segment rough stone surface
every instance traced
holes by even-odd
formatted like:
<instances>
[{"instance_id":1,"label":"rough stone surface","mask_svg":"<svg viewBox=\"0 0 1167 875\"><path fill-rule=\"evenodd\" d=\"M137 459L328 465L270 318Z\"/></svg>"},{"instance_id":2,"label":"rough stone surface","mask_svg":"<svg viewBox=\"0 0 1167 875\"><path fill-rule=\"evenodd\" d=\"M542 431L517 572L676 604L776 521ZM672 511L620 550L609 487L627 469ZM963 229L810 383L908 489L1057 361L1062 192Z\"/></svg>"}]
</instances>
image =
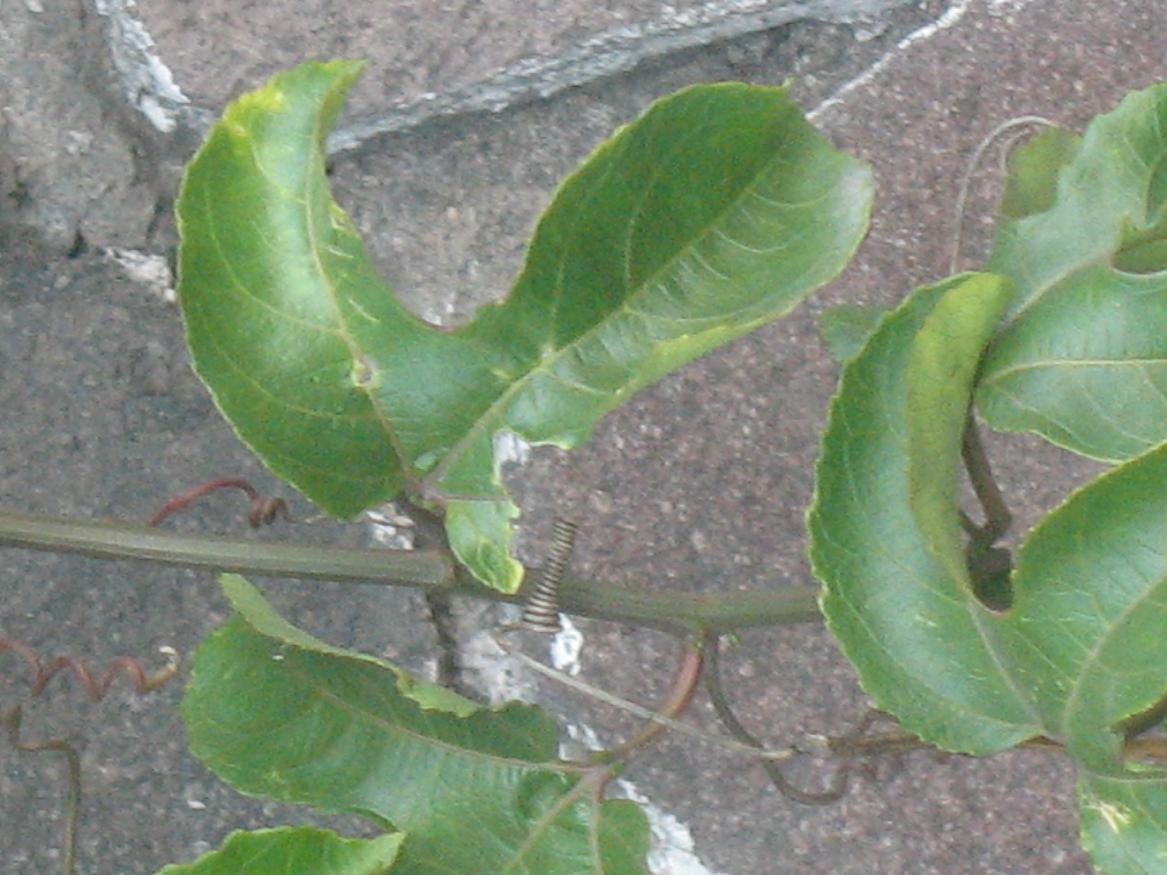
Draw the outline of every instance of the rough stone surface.
<instances>
[{"instance_id":1,"label":"rough stone surface","mask_svg":"<svg viewBox=\"0 0 1167 875\"><path fill-rule=\"evenodd\" d=\"M32 228L55 253L63 253L92 240L107 245L144 246L155 215L154 175L143 142L126 121L129 114L113 103L106 75L104 45L95 14L79 0L61 0L51 3L5 3L0 9L0 226Z\"/></svg>"},{"instance_id":2,"label":"rough stone surface","mask_svg":"<svg viewBox=\"0 0 1167 875\"><path fill-rule=\"evenodd\" d=\"M373 258L401 296L431 319L448 322L466 317L476 306L505 294L517 274L530 231L557 183L618 126L634 118L655 99L693 82L733 79L775 83L791 78L804 105L813 106L892 47L896 41L927 18L927 10L901 10L883 19L878 27L804 21L641 65L633 76L604 79L548 100L522 104L505 113L468 115L439 120L412 131L383 136L335 158L333 174L334 189L364 235Z\"/></svg>"},{"instance_id":3,"label":"rough stone surface","mask_svg":"<svg viewBox=\"0 0 1167 875\"><path fill-rule=\"evenodd\" d=\"M1161 10L1155 0L1071 4L1048 0L940 0L903 7L877 22L799 22L703 47L662 51L630 71L493 114L464 112L364 141L335 160L336 189L367 234L379 265L418 311L452 320L506 289L521 260L523 239L559 178L612 129L671 88L706 78L795 79L800 98L837 142L873 162L879 185L874 229L852 268L798 313L668 378L607 419L587 447L567 457L542 451L514 478L524 506L524 542L536 555L556 512L585 521L576 558L581 572L655 587L708 590L813 585L804 558L804 510L810 499L817 438L836 373L813 329L816 313L841 300L891 303L914 286L947 273L952 204L963 163L983 134L1011 115L1037 113L1076 127L1128 91L1163 78ZM0 506L55 513L145 518L166 495L212 476L242 474L275 486L220 421L184 362L177 313L156 292L92 251L64 259L79 229L90 244L165 247L172 239L154 209L174 196L173 160L189 153L199 112L312 47L331 53L338 40L364 40L360 4L182 4L104 0L95 6L28 1L0 3L0 194L0 410ZM806 809L780 797L756 767L691 743L671 740L629 770L639 790L690 828L705 870L660 863L657 874L990 873L1084 875L1092 870L1077 844L1072 769L1048 757L1016 752L983 761L915 755L881 765L879 781L861 783L837 806ZM147 873L214 847L231 828L301 821L307 813L239 797L208 774L184 752L175 686L145 701L120 692L93 710L64 682L28 711L27 738L68 735L83 739L86 795L80 873ZM6 550L0 553L0 633L98 658L148 651L162 639L186 653L225 613L209 575ZM361 112L381 117L426 93L463 95L530 56L554 62L586 35L610 33L621 10L629 21L666 21L662 5L580 4L576 31L568 4L468 31L478 4L391 4L416 29L376 30L387 19L365 14L381 42L369 56L396 60L366 82ZM726 658L725 672L745 723L774 744L808 732L844 732L863 713L864 697L823 629L804 627L749 634ZM390 589L270 583L278 602L312 630L427 671L435 649L419 598ZM6 875L54 872L61 820L60 770L50 757L19 755L0 742L0 855ZM583 677L631 699L655 702L672 673L673 642L605 624L584 624ZM1001 476L1023 519L1031 520L1094 470L1028 439L993 440ZM126 72L106 50L139 14L191 105L168 93L163 68L127 95ZM540 685L539 696L609 738L625 736L634 724L587 699ZM969 208L967 264L984 245L993 175L987 170ZM175 523L196 530L223 529L240 516L239 504L222 496ZM257 535L366 543L366 528L316 524ZM266 14L291 48L248 41L230 25ZM484 680L492 669L477 657L474 631L490 620L467 608L468 659ZM23 679L0 660L0 707L23 693ZM172 129L143 133L145 107L175 120ZM699 700L693 719L711 728L708 705ZM676 15L721 6L674 3ZM813 785L824 776L808 767L795 776Z\"/></svg>"}]
</instances>

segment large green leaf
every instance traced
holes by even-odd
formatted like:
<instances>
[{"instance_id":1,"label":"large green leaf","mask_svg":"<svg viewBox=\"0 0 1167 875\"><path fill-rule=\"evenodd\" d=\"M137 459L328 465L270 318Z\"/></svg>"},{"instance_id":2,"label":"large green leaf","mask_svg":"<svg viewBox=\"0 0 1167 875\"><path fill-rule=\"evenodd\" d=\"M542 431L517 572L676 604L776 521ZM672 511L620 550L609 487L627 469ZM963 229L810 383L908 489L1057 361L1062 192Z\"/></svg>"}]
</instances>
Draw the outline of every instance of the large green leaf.
<instances>
[{"instance_id":1,"label":"large green leaf","mask_svg":"<svg viewBox=\"0 0 1167 875\"><path fill-rule=\"evenodd\" d=\"M1022 544L1012 581L1013 601L1007 612L982 607L969 583L957 488L962 435L979 356L1009 298L1006 282L992 275L975 275L919 290L885 320L847 366L830 414L810 521L814 568L824 582L822 610L875 704L897 716L905 728L944 748L985 753L1039 733L1061 742L1080 767L1084 841L1099 865L1111 875L1160 872L1167 849L1167 770L1130 760L1123 743L1132 731L1143 731L1163 718L1167 693L1167 444L1106 472L1050 513Z\"/></svg>"},{"instance_id":2,"label":"large green leaf","mask_svg":"<svg viewBox=\"0 0 1167 875\"><path fill-rule=\"evenodd\" d=\"M1029 173L1033 192L1009 209L1023 217L1002 223L988 269L1011 277L1019 291L1016 308L986 359L976 402L994 428L1035 431L1058 445L1098 459L1117 461L1135 456L1167 438L1167 84L1130 94L1115 111L1095 118L1079 144L1063 137L1060 148L1049 139L1034 145L1042 160L1017 165L1016 173ZM1056 194L1048 210L1030 214L1048 198L1051 163L1058 168Z\"/></svg>"},{"instance_id":3,"label":"large green leaf","mask_svg":"<svg viewBox=\"0 0 1167 875\"><path fill-rule=\"evenodd\" d=\"M585 439L599 419L634 392L672 369L788 311L846 264L866 229L871 197L870 172L815 133L782 89L729 84L692 87L663 100L600 147L562 186L538 225L522 272L511 295L455 331L441 331L411 316L374 273L351 223L329 196L322 141L360 65L336 62L302 65L232 104L188 169L179 204L182 238L180 295L195 365L238 432L274 470L334 514L350 515L406 487L423 499L445 505L453 549L484 581L506 590L517 587L522 569L509 555L510 521L517 512L499 482L493 443L501 432L567 448Z\"/></svg>"},{"instance_id":4,"label":"large green leaf","mask_svg":"<svg viewBox=\"0 0 1167 875\"><path fill-rule=\"evenodd\" d=\"M956 484L962 431L976 362L1008 297L1007 285L998 277L975 274L917 290L878 326L862 351L847 364L833 405L817 471L815 502L809 515L812 563L824 586L821 604L828 623L876 706L893 713L909 731L948 750L982 753L1009 747L1038 731L1034 711L994 650L990 627L994 616L973 595L957 533Z\"/></svg>"},{"instance_id":5,"label":"large green leaf","mask_svg":"<svg viewBox=\"0 0 1167 875\"><path fill-rule=\"evenodd\" d=\"M388 663L321 643L284 622L241 577L224 575L224 589L238 613L200 646L182 708L194 752L216 773L242 791L332 811L364 814L408 834L394 872L441 875L451 872L504 873L643 875L648 826L637 805L621 800L599 801L597 789L604 773L556 760L557 726L534 707L515 704L489 710L411 678Z\"/></svg>"},{"instance_id":6,"label":"large green leaf","mask_svg":"<svg viewBox=\"0 0 1167 875\"><path fill-rule=\"evenodd\" d=\"M311 875L383 875L388 872L398 854L403 836L398 833L370 839L345 839L330 831L311 827L285 827L275 829L233 832L226 840L221 848L207 853L193 863L168 865L159 871L157 875Z\"/></svg>"}]
</instances>

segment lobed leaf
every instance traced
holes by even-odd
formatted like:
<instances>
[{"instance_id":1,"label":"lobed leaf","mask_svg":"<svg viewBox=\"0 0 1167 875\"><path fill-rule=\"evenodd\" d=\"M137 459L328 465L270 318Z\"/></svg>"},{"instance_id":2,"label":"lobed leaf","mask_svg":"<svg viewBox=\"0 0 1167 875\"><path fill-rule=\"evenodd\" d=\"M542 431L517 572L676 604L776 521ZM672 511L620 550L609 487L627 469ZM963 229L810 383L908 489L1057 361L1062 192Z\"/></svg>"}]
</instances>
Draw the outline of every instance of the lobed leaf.
<instances>
[{"instance_id":1,"label":"lobed leaf","mask_svg":"<svg viewBox=\"0 0 1167 875\"><path fill-rule=\"evenodd\" d=\"M602 416L666 372L783 314L843 268L865 232L872 197L867 167L833 148L808 124L782 89L728 84L695 86L664 99L602 146L564 184L539 222L513 293L455 331L444 332L413 317L376 276L354 229L328 192L322 141L360 65L335 62L300 66L232 104L188 169L179 204L182 238L180 295L195 366L244 440L277 472L334 514L351 515L408 487L418 496L449 506L451 547L482 580L505 591L518 588L522 568L509 556L510 520L518 513L499 482L493 442L506 431L533 443L572 447L586 438Z\"/></svg>"},{"instance_id":2,"label":"lobed leaf","mask_svg":"<svg viewBox=\"0 0 1167 875\"><path fill-rule=\"evenodd\" d=\"M831 411L816 474L816 497L809 516L812 564L824 587L820 602L827 621L876 706L893 713L906 729L945 749L979 754L1006 748L1038 732L1036 715L995 651L990 629L994 617L973 595L959 544L954 544L956 465L974 368L1008 295L1006 282L989 274L953 278L918 290L881 322L861 352L846 365Z\"/></svg>"},{"instance_id":3,"label":"lobed leaf","mask_svg":"<svg viewBox=\"0 0 1167 875\"><path fill-rule=\"evenodd\" d=\"M1084 455L1112 462L1130 458L1167 439L1167 137L1167 84L1129 94L1113 112L1095 118L1079 144L1063 136L1060 150L1048 141L1034 145L1036 160L1014 170L1028 178L1036 192L1005 211L1022 217L1001 224L988 269L1011 277L1018 289L1018 302L985 361L976 401L986 420L997 429L1034 431L1054 443ZM1036 213L1050 193L1050 162L1056 170L1056 192L1048 209Z\"/></svg>"},{"instance_id":4,"label":"lobed leaf","mask_svg":"<svg viewBox=\"0 0 1167 875\"><path fill-rule=\"evenodd\" d=\"M182 707L193 751L217 774L243 792L314 806L325 811L359 813L408 834L394 872L440 875L453 871L481 873L537 872L551 875L644 873L648 825L639 809L628 802L599 800L596 772L556 760L558 727L534 707L512 704L490 710L412 678L389 663L322 643L282 621L242 577L224 575L224 589L238 613L200 646Z\"/></svg>"},{"instance_id":5,"label":"lobed leaf","mask_svg":"<svg viewBox=\"0 0 1167 875\"><path fill-rule=\"evenodd\" d=\"M377 295L390 307L397 302L375 276L357 232L328 194L321 143L362 65L346 61L298 67L232 103L186 170L177 206L181 238L178 290L194 365L219 407L241 437L275 473L298 487L330 513L347 517L395 494L405 481L399 443L370 390L371 375L339 303ZM412 319L398 306L400 322Z\"/></svg>"},{"instance_id":6,"label":"lobed leaf","mask_svg":"<svg viewBox=\"0 0 1167 875\"><path fill-rule=\"evenodd\" d=\"M205 854L193 863L167 865L157 875L303 875L383 875L389 871L400 850L402 834L383 835L372 839L343 838L330 831L313 827L302 826L252 831L237 831L228 836L222 847Z\"/></svg>"}]
</instances>

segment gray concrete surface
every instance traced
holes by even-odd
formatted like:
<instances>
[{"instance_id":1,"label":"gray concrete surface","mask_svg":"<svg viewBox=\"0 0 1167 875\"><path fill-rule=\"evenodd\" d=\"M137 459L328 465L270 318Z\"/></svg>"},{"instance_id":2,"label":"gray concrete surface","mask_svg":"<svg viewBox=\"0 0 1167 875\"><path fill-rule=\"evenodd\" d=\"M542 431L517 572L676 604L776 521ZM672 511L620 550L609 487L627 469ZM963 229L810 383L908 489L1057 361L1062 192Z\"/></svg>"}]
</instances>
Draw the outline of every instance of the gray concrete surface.
<instances>
[{"instance_id":1,"label":"gray concrete surface","mask_svg":"<svg viewBox=\"0 0 1167 875\"><path fill-rule=\"evenodd\" d=\"M818 435L836 371L814 334L814 315L841 300L893 302L914 285L945 274L957 177L974 144L1001 119L1032 112L1077 126L1131 89L1164 78L1162 5L1152 0L1077 4L1047 0L969 0L917 3L459 3L179 3L169 0L28 0L0 4L0 481L2 507L143 519L166 494L215 475L244 474L274 485L223 426L184 360L177 314L156 283L113 263L104 248L130 249L162 268L174 242L170 211L178 171L219 102L303 54L368 54L372 64L336 157L334 181L384 272L419 312L448 322L507 289L532 221L559 179L609 131L673 88L702 79L794 80L795 92L837 142L873 162L879 187L873 232L847 274L795 315L666 379L605 421L590 445L568 457L540 452L514 479L523 497L525 542L536 552L555 512L586 520L576 561L594 576L701 590L808 585L803 523ZM1077 844L1071 769L1049 757L1015 753L983 761L909 756L829 808L804 808L780 797L752 765L672 740L630 770L637 788L677 822L671 841L695 845L656 864L659 875L810 873L1089 873ZM70 733L83 740L86 794L81 873L147 873L216 845L230 828L304 819L305 812L238 797L184 754L175 687L144 701L119 693L94 709L57 685L28 715L28 737ZM208 575L4 550L0 633L99 657L147 651L159 639L188 651L225 612ZM748 634L725 666L746 723L774 744L803 732L843 732L864 709L851 672L820 628ZM397 590L272 583L279 602L310 628L426 670L435 648L417 597ZM0 869L18 875L53 871L61 816L59 768L0 745ZM648 634L584 623L583 676L623 695L651 703L671 674L672 644ZM1089 471L1028 439L993 442L1009 495L1029 520ZM592 702L540 685L539 697L605 736L628 731L627 720ZM369 527L316 524L262 535L367 543ZM219 530L238 520L238 505L222 497L180 521L182 527ZM971 208L969 253L983 245L993 183L988 172ZM23 681L0 662L0 704L21 694ZM462 616L469 642L485 620L471 607ZM694 719L709 724L707 704L698 702Z\"/></svg>"}]
</instances>

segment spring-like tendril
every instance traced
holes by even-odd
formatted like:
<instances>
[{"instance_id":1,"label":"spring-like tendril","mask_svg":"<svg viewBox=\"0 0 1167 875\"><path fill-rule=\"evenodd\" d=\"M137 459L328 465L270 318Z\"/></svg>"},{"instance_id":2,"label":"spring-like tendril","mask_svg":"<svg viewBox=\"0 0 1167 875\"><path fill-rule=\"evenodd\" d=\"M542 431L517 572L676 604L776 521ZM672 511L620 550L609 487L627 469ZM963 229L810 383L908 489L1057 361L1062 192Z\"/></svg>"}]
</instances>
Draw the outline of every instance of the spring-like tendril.
<instances>
[{"instance_id":1,"label":"spring-like tendril","mask_svg":"<svg viewBox=\"0 0 1167 875\"><path fill-rule=\"evenodd\" d=\"M554 522L553 541L540 576L525 602L520 622L521 626L530 630L555 634L560 631L561 625L559 617L558 588L569 563L574 547L577 525L573 522L557 517Z\"/></svg>"},{"instance_id":2,"label":"spring-like tendril","mask_svg":"<svg viewBox=\"0 0 1167 875\"><path fill-rule=\"evenodd\" d=\"M176 649L166 646L159 648L159 652L165 659L165 665L149 673L137 659L123 655L111 660L103 671L96 672L82 660L70 655L57 655L45 661L31 646L18 640L0 637L0 652L11 652L22 658L28 667L30 676L29 684L32 697L39 696L56 675L63 672L69 672L85 690L90 700L94 702L101 701L118 675L123 674L128 677L137 693L146 694L159 688L178 673L179 659Z\"/></svg>"},{"instance_id":3,"label":"spring-like tendril","mask_svg":"<svg viewBox=\"0 0 1167 875\"><path fill-rule=\"evenodd\" d=\"M172 515L183 510L196 500L212 492L223 489L237 489L245 493L252 504L247 518L250 526L254 528L273 523L278 517L288 519L289 515L286 503L282 498L263 496L249 481L239 478L224 478L206 482L171 498L148 521L148 525L156 526Z\"/></svg>"}]
</instances>

